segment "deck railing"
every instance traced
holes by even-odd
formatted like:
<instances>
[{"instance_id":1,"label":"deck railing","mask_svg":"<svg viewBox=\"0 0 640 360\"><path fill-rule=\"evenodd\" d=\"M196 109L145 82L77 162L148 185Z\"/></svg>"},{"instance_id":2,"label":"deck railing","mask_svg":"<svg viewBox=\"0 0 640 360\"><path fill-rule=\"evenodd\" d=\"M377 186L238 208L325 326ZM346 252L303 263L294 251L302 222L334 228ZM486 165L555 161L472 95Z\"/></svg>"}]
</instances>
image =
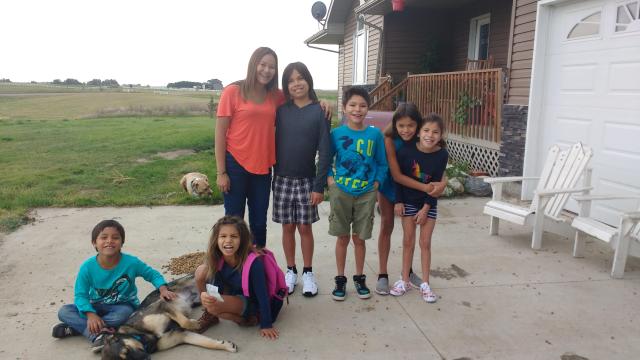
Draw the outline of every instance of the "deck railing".
<instances>
[{"instance_id":1,"label":"deck railing","mask_svg":"<svg viewBox=\"0 0 640 360\"><path fill-rule=\"evenodd\" d=\"M501 111L504 73L502 69L481 70L426 74L410 75L371 105L372 110L394 110L399 102L408 101L415 103L424 115L433 112L440 114L444 118L448 133L496 143L500 143Z\"/></svg>"},{"instance_id":2,"label":"deck railing","mask_svg":"<svg viewBox=\"0 0 640 360\"><path fill-rule=\"evenodd\" d=\"M375 103L383 96L391 90L392 86L392 80L391 76L387 75L388 76L381 77L378 85L372 90L370 92L371 101Z\"/></svg>"}]
</instances>

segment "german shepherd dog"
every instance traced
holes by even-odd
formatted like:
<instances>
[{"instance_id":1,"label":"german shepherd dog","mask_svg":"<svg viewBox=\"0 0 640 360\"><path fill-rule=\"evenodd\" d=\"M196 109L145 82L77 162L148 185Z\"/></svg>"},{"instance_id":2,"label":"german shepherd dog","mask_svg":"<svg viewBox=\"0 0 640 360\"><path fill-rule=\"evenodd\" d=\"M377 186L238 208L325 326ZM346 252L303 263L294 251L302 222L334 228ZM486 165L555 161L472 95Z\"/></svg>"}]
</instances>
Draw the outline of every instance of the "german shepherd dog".
<instances>
[{"instance_id":1,"label":"german shepherd dog","mask_svg":"<svg viewBox=\"0 0 640 360\"><path fill-rule=\"evenodd\" d=\"M234 343L223 340L216 340L194 332L200 327L198 321L188 317L193 307L200 305L199 294L195 285L195 280L192 274L168 283L168 288L177 294L177 298L169 302L160 298L158 289L151 293L144 299L140 306L118 330L113 334L106 336L102 350L102 360L129 359L133 360L142 359L151 359L149 354L159 351L165 350L184 343L208 348L237 352L237 347Z\"/></svg>"}]
</instances>

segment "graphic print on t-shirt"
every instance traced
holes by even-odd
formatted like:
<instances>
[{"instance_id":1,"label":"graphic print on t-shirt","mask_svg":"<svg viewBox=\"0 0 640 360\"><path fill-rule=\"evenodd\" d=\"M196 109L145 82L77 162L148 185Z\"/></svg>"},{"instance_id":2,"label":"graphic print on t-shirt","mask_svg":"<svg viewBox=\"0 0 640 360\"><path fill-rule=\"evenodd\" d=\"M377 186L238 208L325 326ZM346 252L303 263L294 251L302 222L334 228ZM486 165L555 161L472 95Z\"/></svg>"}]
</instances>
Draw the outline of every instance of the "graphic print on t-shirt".
<instances>
[{"instance_id":1,"label":"graphic print on t-shirt","mask_svg":"<svg viewBox=\"0 0 640 360\"><path fill-rule=\"evenodd\" d=\"M364 187L368 186L368 182L361 179L369 179L371 168L369 164L365 162L365 156L372 156L373 140L358 139L354 141L354 139L348 136L342 136L338 139L341 146L345 151L341 153L339 166L337 167L336 182L353 188ZM365 141L368 143L365 149ZM351 146L355 143L355 149Z\"/></svg>"},{"instance_id":2,"label":"graphic print on t-shirt","mask_svg":"<svg viewBox=\"0 0 640 360\"><path fill-rule=\"evenodd\" d=\"M128 302L129 298L122 295L133 283L126 273L119 278L112 284L110 288L106 289L96 289L96 292L100 297L103 304L114 304Z\"/></svg>"},{"instance_id":3,"label":"graphic print on t-shirt","mask_svg":"<svg viewBox=\"0 0 640 360\"><path fill-rule=\"evenodd\" d=\"M420 166L418 162L414 160L412 166L412 173L415 178L416 179L421 182L426 184L427 183L431 180L431 176L422 172Z\"/></svg>"}]
</instances>

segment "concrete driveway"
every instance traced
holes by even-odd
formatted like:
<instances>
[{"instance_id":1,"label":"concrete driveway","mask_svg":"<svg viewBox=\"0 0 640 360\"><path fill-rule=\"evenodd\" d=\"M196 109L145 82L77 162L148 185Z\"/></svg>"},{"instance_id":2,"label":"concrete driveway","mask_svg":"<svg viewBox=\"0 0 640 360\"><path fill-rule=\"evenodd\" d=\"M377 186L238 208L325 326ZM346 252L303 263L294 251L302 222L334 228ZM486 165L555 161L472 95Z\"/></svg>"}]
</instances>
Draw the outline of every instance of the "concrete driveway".
<instances>
[{"instance_id":1,"label":"concrete driveway","mask_svg":"<svg viewBox=\"0 0 640 360\"><path fill-rule=\"evenodd\" d=\"M589 242L584 259L572 259L570 240L545 233L541 252L529 249L531 234L525 229L503 223L500 237L488 236L488 218L480 214L486 199L465 198L441 201L433 243L432 286L440 297L436 304L425 304L415 290L400 298L374 295L370 300L358 300L350 280L347 300L339 304L330 298L335 273L334 238L327 235L328 202L321 204L321 221L314 226L316 238L314 268L320 287L320 294L311 300L295 293L275 324L282 331L279 341L262 340L256 328L240 328L234 324L223 322L207 331L208 336L236 341L240 352L233 354L183 346L155 355L159 359L214 357L218 359L309 359L354 358L379 359L611 359L638 359L640 349L640 260L633 258L628 263L624 281L609 278L612 251L598 242ZM89 344L81 337L59 340L51 338L51 327L58 322L56 312L62 304L72 302L75 275L81 262L95 253L90 243L90 231L97 222L106 218L115 218L122 222L127 232L124 250L138 256L158 270L173 257L205 249L210 227L223 213L222 206L184 206L184 207L60 209L38 209L35 213L36 222L2 238L0 246L0 280L3 285L0 300L0 359L77 359L98 358L89 352ZM391 281L398 278L401 259L401 229L398 221L393 237L390 261ZM368 240L366 274L373 289L377 271L377 240ZM270 223L268 244L283 265L279 225ZM152 288L141 279L138 283L142 299ZM347 277L353 274L353 252L350 248L347 265Z\"/></svg>"}]
</instances>

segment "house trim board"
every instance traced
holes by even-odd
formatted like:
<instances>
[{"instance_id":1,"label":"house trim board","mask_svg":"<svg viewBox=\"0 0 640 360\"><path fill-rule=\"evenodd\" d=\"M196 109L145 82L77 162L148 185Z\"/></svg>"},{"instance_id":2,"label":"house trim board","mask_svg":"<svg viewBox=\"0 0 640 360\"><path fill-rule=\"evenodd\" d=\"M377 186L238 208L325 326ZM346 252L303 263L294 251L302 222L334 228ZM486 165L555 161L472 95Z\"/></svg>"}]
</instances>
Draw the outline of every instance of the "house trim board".
<instances>
[{"instance_id":1,"label":"house trim board","mask_svg":"<svg viewBox=\"0 0 640 360\"><path fill-rule=\"evenodd\" d=\"M566 3L575 2L579 2L576 0L539 0L537 7L531 77L530 94L529 98L523 170L523 176L534 176L537 170L536 165L540 152L537 151L538 140L538 136L542 130L542 119L541 121L542 112L544 84L546 66L545 62L549 29L550 18L554 10L553 6ZM522 183L521 200L532 200L536 184Z\"/></svg>"}]
</instances>

